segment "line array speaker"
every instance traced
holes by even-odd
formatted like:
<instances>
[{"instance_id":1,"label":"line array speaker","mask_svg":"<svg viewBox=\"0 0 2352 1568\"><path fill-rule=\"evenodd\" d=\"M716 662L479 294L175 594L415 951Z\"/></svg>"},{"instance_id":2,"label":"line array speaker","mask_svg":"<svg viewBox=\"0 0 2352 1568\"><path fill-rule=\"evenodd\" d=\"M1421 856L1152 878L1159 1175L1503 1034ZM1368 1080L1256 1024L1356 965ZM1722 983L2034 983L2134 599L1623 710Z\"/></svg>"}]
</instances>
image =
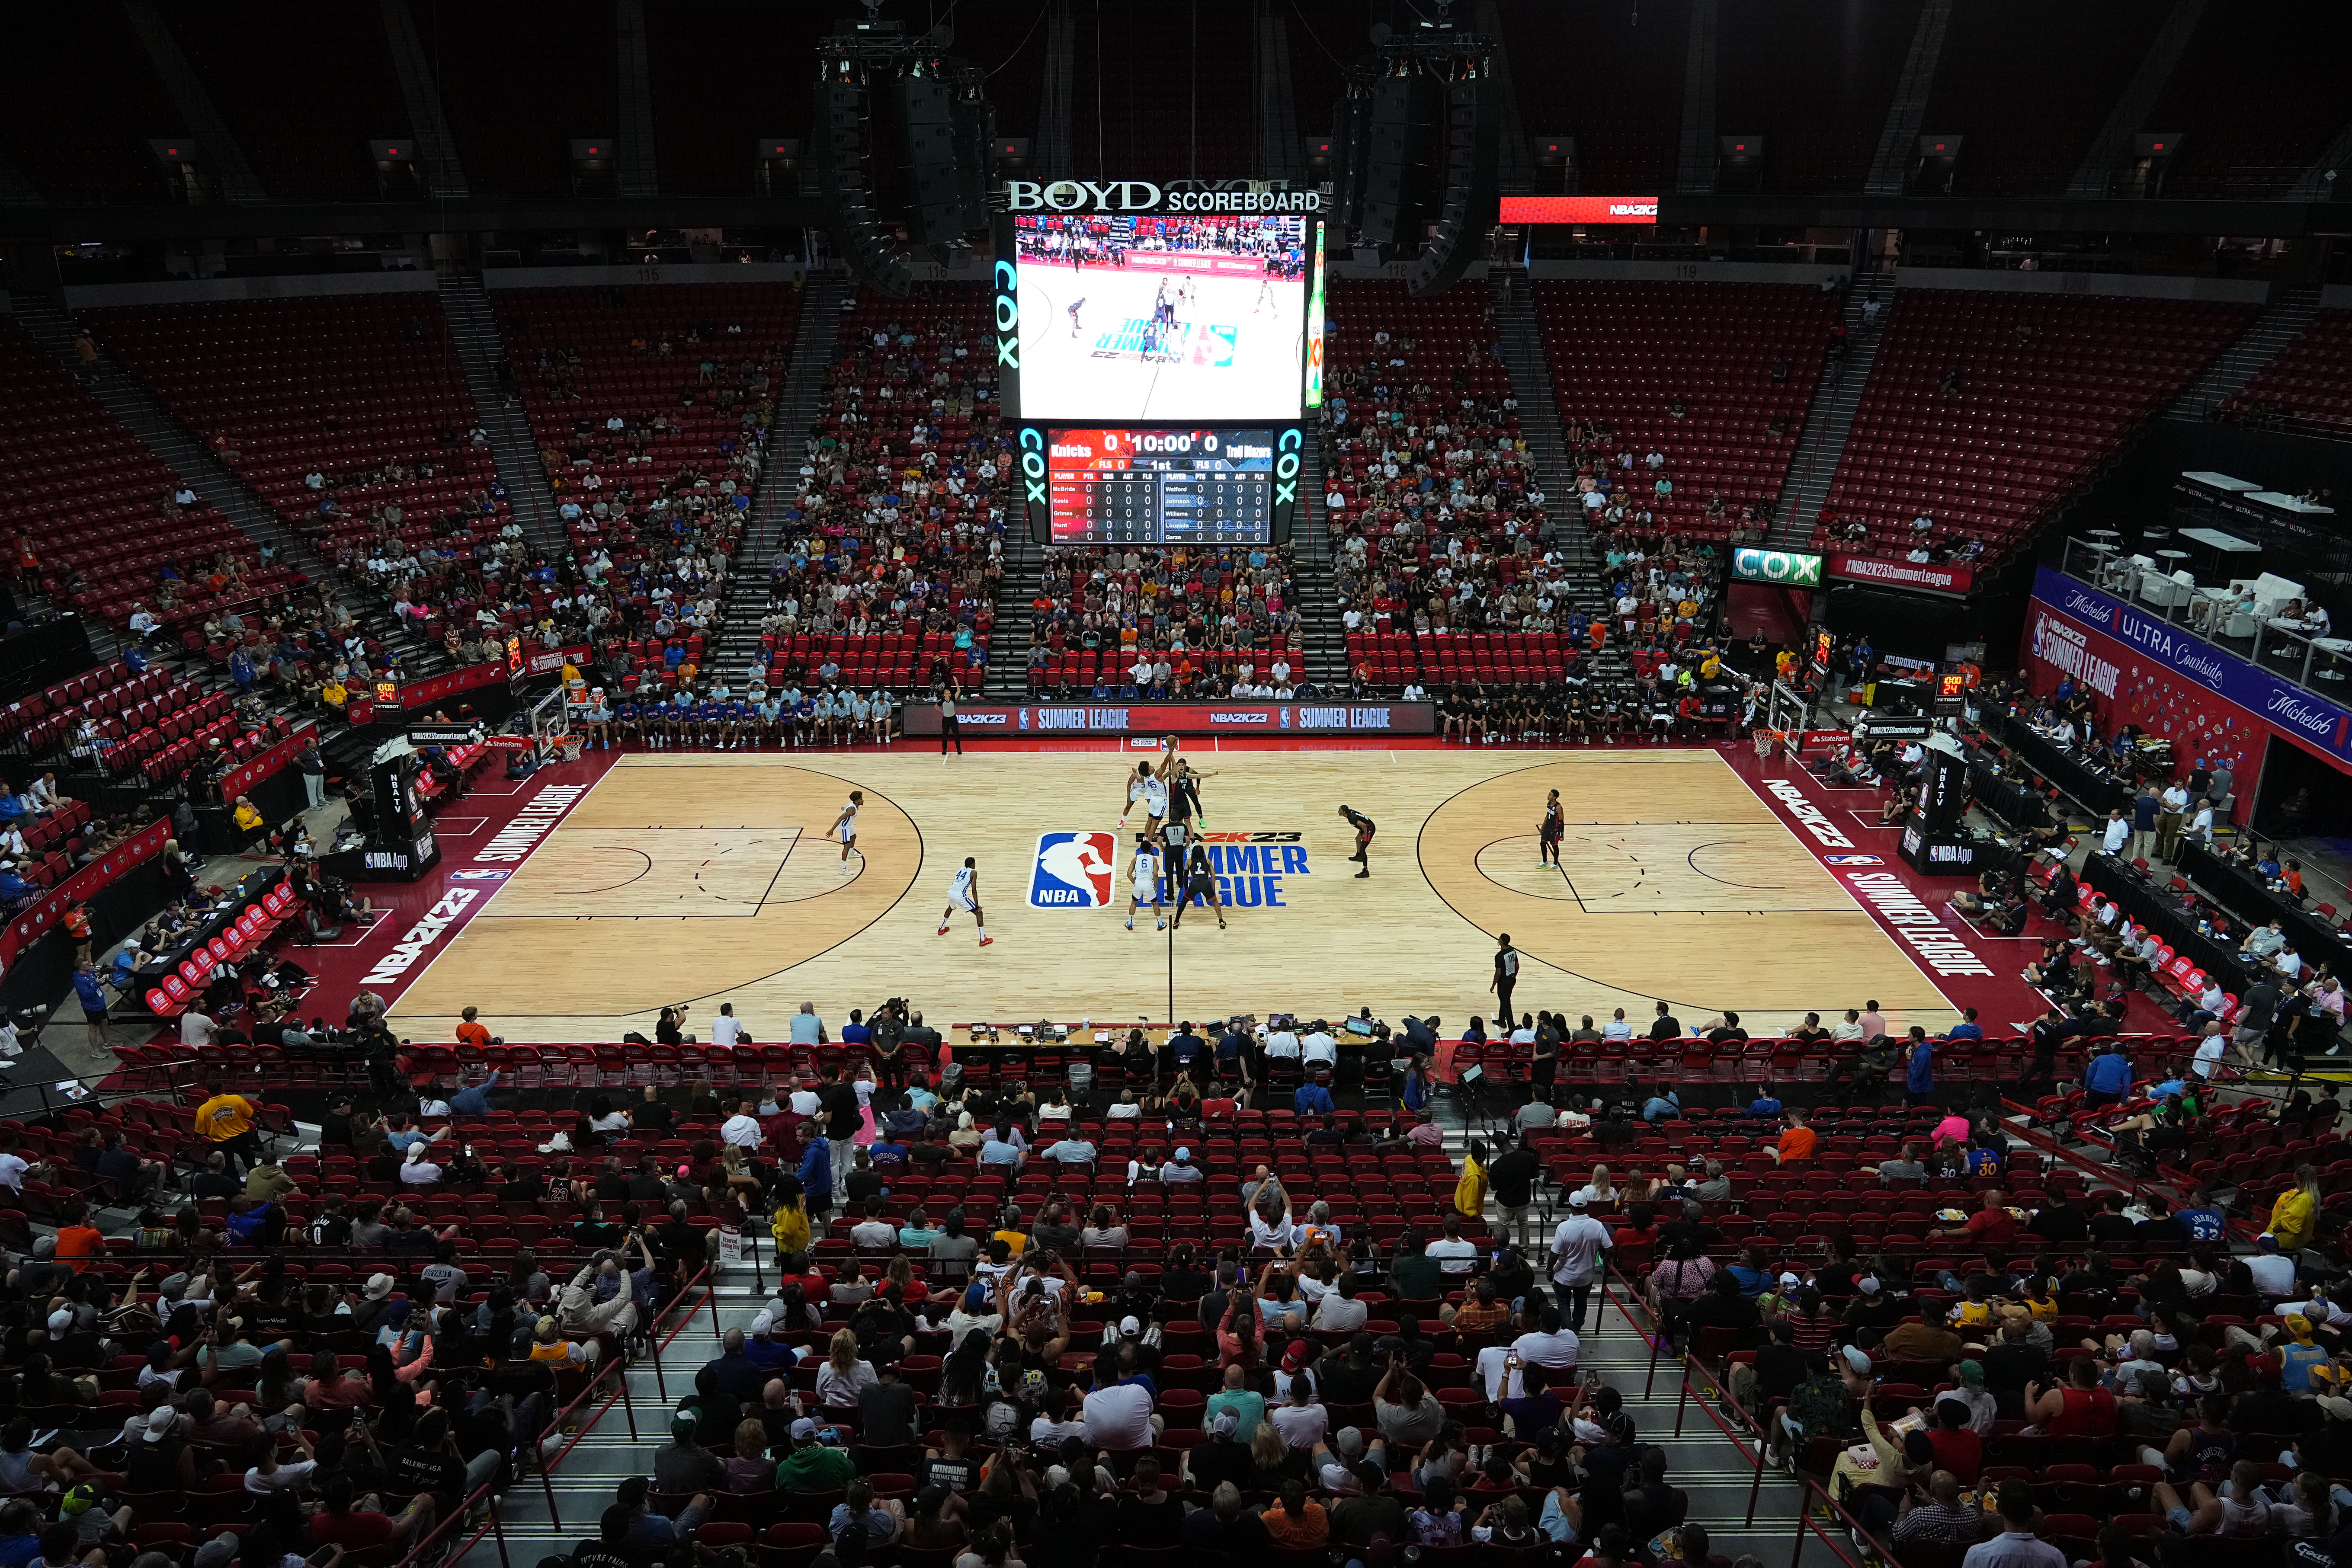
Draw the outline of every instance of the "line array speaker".
<instances>
[{"instance_id":1,"label":"line array speaker","mask_svg":"<svg viewBox=\"0 0 2352 1568\"><path fill-rule=\"evenodd\" d=\"M1381 78L1373 94L1360 233L1366 243L1381 246L1410 246L1418 242L1431 184L1430 151L1437 110L1439 83L1417 72Z\"/></svg>"},{"instance_id":2,"label":"line array speaker","mask_svg":"<svg viewBox=\"0 0 2352 1568\"><path fill-rule=\"evenodd\" d=\"M912 279L903 258L881 225L862 141L867 94L857 83L828 78L819 88L811 140L813 166L834 211L835 239L854 276L873 283L890 295L905 295Z\"/></svg>"},{"instance_id":3,"label":"line array speaker","mask_svg":"<svg viewBox=\"0 0 2352 1568\"><path fill-rule=\"evenodd\" d=\"M1498 96L1486 76L1451 81L1446 89L1445 178L1434 235L1423 245L1407 277L1412 292L1423 293L1444 287L1458 279L1477 256L1477 240L1499 220L1498 159L1500 120Z\"/></svg>"}]
</instances>

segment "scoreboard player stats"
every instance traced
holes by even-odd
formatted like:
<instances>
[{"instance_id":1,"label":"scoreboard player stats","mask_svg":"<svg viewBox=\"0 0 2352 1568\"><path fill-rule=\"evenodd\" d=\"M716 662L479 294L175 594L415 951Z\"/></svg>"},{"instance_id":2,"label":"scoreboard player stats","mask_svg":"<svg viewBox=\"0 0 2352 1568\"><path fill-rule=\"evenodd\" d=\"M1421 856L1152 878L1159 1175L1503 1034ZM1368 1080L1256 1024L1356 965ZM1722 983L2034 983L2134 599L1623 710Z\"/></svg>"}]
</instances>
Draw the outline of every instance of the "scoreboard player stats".
<instances>
[{"instance_id":1,"label":"scoreboard player stats","mask_svg":"<svg viewBox=\"0 0 2352 1568\"><path fill-rule=\"evenodd\" d=\"M1275 509L1276 431L1261 428L1203 428L1184 430L1062 429L1051 433L1046 462L1051 538L1055 544L1117 543L1234 545L1271 542Z\"/></svg>"}]
</instances>

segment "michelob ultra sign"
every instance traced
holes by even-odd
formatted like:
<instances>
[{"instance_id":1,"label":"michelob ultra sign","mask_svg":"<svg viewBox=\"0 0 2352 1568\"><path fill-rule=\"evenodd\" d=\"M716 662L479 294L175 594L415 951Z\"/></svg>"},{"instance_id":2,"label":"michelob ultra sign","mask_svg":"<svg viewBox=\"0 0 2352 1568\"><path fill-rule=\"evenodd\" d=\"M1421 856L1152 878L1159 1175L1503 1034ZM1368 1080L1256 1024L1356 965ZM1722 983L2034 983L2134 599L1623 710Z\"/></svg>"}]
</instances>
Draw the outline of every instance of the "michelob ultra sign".
<instances>
[{"instance_id":1,"label":"michelob ultra sign","mask_svg":"<svg viewBox=\"0 0 2352 1568\"><path fill-rule=\"evenodd\" d=\"M1819 587L1822 585L1823 558L1818 554L1766 549L1755 548L1742 548L1733 551L1731 574L1736 580L1757 581L1796 587Z\"/></svg>"}]
</instances>

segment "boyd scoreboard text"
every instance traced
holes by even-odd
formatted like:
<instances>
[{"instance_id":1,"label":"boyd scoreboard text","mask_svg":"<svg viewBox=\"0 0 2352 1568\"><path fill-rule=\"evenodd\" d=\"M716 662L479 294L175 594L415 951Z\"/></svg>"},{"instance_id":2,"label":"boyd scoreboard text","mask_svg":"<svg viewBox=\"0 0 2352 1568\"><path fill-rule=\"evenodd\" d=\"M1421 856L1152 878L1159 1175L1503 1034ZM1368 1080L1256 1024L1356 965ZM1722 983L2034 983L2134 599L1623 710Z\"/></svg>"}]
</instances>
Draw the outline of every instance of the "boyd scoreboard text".
<instances>
[{"instance_id":1,"label":"boyd scoreboard text","mask_svg":"<svg viewBox=\"0 0 2352 1568\"><path fill-rule=\"evenodd\" d=\"M1184 430L1056 429L1050 433L1045 462L1051 541L1057 544L1105 543L1238 545L1273 541L1278 434L1265 428L1203 428Z\"/></svg>"}]
</instances>

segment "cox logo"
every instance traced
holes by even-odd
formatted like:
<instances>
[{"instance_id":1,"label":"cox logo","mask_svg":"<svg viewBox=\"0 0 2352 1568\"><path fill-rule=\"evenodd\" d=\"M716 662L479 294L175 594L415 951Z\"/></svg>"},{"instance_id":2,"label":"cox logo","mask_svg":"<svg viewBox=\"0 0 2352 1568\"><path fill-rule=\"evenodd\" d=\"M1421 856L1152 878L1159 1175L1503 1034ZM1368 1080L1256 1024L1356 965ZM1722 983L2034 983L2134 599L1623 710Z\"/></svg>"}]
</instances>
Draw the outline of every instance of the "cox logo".
<instances>
[{"instance_id":1,"label":"cox logo","mask_svg":"<svg viewBox=\"0 0 2352 1568\"><path fill-rule=\"evenodd\" d=\"M1734 577L1746 580L1759 580L1797 586L1821 586L1823 559L1817 554L1743 548L1735 552Z\"/></svg>"}]
</instances>

